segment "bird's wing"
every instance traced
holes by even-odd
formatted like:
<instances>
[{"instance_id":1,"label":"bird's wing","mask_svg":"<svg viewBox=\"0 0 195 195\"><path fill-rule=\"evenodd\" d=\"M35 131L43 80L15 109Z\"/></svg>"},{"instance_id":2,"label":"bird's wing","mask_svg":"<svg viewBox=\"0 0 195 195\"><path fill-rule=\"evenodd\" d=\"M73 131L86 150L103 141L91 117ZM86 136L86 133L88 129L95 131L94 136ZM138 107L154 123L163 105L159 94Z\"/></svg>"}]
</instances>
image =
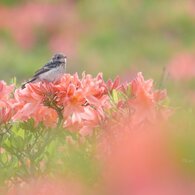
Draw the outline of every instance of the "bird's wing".
<instances>
[{"instance_id":1,"label":"bird's wing","mask_svg":"<svg viewBox=\"0 0 195 195\"><path fill-rule=\"evenodd\" d=\"M37 77L42 74L52 69L53 68L57 67L58 65L59 67L59 63L51 61L46 64L40 69L36 71L33 77L33 78Z\"/></svg>"},{"instance_id":2,"label":"bird's wing","mask_svg":"<svg viewBox=\"0 0 195 195\"><path fill-rule=\"evenodd\" d=\"M21 88L24 89L26 84L29 83L33 82L37 80L38 76L46 72L51 70L52 69L57 67L60 66L61 62L59 61L55 61L55 62L51 60L52 61L50 61L41 68L35 72L35 73L32 78L33 79L31 79L25 83L23 84Z\"/></svg>"}]
</instances>

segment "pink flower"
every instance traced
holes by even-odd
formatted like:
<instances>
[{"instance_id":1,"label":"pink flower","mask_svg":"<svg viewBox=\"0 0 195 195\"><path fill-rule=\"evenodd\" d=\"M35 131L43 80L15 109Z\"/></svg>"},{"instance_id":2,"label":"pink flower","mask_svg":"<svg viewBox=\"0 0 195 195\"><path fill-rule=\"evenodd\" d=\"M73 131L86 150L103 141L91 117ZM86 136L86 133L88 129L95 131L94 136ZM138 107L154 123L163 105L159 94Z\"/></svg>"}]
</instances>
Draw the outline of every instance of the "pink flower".
<instances>
[{"instance_id":1,"label":"pink flower","mask_svg":"<svg viewBox=\"0 0 195 195\"><path fill-rule=\"evenodd\" d=\"M10 106L7 105L6 107L0 108L0 125L3 124L8 123L6 122L10 121L11 118L13 114L13 111Z\"/></svg>"},{"instance_id":2,"label":"pink flower","mask_svg":"<svg viewBox=\"0 0 195 195\"><path fill-rule=\"evenodd\" d=\"M64 127L70 130L79 132L83 135L91 134L94 128L98 127L105 123L108 119L113 117L116 118L123 118L126 113L127 117L131 116L130 124L140 124L146 121L155 121L159 114L158 104L166 95L165 91L153 91L153 84L152 80L145 81L141 73L138 73L137 77L130 83L123 84L121 85L118 77L113 81L105 82L101 73L94 77L91 75L83 73L80 80L77 73L73 75L66 74L58 81L53 83L41 82L28 84L24 90L19 89L15 91L15 110L17 111L13 118L15 120L20 120L25 121L31 118L35 120L36 124L42 122L47 126L55 126L58 120L63 118ZM113 89L115 90L118 100L117 102L111 102L111 97Z\"/></svg>"},{"instance_id":3,"label":"pink flower","mask_svg":"<svg viewBox=\"0 0 195 195\"><path fill-rule=\"evenodd\" d=\"M103 79L102 73L100 73L94 78L93 79L92 75L87 74L83 73L81 81L82 86L86 99L89 96L93 96L97 98L101 98L104 94L107 94L107 87L105 81Z\"/></svg>"},{"instance_id":4,"label":"pink flower","mask_svg":"<svg viewBox=\"0 0 195 195\"><path fill-rule=\"evenodd\" d=\"M103 118L101 118L101 116L99 112L89 106L85 106L87 107L84 107L84 111L76 115L75 113L68 117L66 121L65 119L64 127L65 127L72 131L79 131L79 134L83 136L92 135L94 128L98 127L98 125L99 125L103 122Z\"/></svg>"},{"instance_id":5,"label":"pink flower","mask_svg":"<svg viewBox=\"0 0 195 195\"><path fill-rule=\"evenodd\" d=\"M63 107L64 126L70 130L76 130L82 132L87 129L88 132L92 132L92 129L99 125L101 120L99 120L104 118L104 110L109 108L109 97L107 91L106 84L103 79L102 74L98 74L94 79L91 75L83 73L81 79L79 79L78 74L71 75L67 74L55 85L59 92L57 95L57 100L59 104L64 106ZM81 133L84 135L85 133Z\"/></svg>"},{"instance_id":6,"label":"pink flower","mask_svg":"<svg viewBox=\"0 0 195 195\"><path fill-rule=\"evenodd\" d=\"M142 73L138 73L137 77L131 82L131 93L132 97L128 100L128 103L132 112L132 122L138 124L144 122L152 122L158 119L160 113L158 109L158 105L159 101L160 101L166 97L166 91L154 91L153 88L153 81L151 80L147 80L145 81L143 75L142 77Z\"/></svg>"},{"instance_id":7,"label":"pink flower","mask_svg":"<svg viewBox=\"0 0 195 195\"><path fill-rule=\"evenodd\" d=\"M160 103L166 96L166 91L164 90L157 90L157 91L153 89L153 81L151 80L147 80L145 81L143 75L142 77L142 73L138 73L136 77L130 83L126 83L119 85L119 86L115 91L112 98L114 99L115 98L114 104L110 107L111 113L111 120L115 120L117 122L127 123L132 127L136 125L142 125L146 123L153 123L157 121L155 120L160 120L168 115L167 109L164 109L161 105L160 107Z\"/></svg>"},{"instance_id":8,"label":"pink flower","mask_svg":"<svg viewBox=\"0 0 195 195\"><path fill-rule=\"evenodd\" d=\"M6 123L10 120L12 116L14 111L13 110L12 106L13 100L10 96L13 91L14 87L14 85L12 85L8 86L4 81L0 81L0 124L2 124Z\"/></svg>"},{"instance_id":9,"label":"pink flower","mask_svg":"<svg viewBox=\"0 0 195 195\"><path fill-rule=\"evenodd\" d=\"M168 66L168 71L170 75L173 79L177 81L181 80L186 81L184 80L189 80L195 78L195 56L191 54L185 53L177 55L176 55L171 61L169 65Z\"/></svg>"},{"instance_id":10,"label":"pink flower","mask_svg":"<svg viewBox=\"0 0 195 195\"><path fill-rule=\"evenodd\" d=\"M121 87L120 82L120 78L118 75L112 83L112 80L111 79L107 81L107 86L109 92L110 90L110 92L115 89L119 89Z\"/></svg>"},{"instance_id":11,"label":"pink flower","mask_svg":"<svg viewBox=\"0 0 195 195\"><path fill-rule=\"evenodd\" d=\"M70 84L67 89L67 92L65 97L64 98L63 103L64 109L63 114L65 118L69 116L70 114L74 113L76 116L78 112L79 113L84 111L84 107L83 104L85 104L86 99L85 101L83 94L84 96L82 89L80 88L76 89L76 88L77 87L72 84Z\"/></svg>"},{"instance_id":12,"label":"pink flower","mask_svg":"<svg viewBox=\"0 0 195 195\"><path fill-rule=\"evenodd\" d=\"M10 99L10 95L13 91L14 87L14 85L12 85L8 86L4 81L0 81L0 106L3 106L7 104Z\"/></svg>"},{"instance_id":13,"label":"pink flower","mask_svg":"<svg viewBox=\"0 0 195 195\"><path fill-rule=\"evenodd\" d=\"M32 180L29 182L24 182L20 184L18 184L12 187L7 194L8 195L82 195L84 192L84 190L82 186L78 182L72 181L57 180L45 178L43 179L37 179Z\"/></svg>"},{"instance_id":14,"label":"pink flower","mask_svg":"<svg viewBox=\"0 0 195 195\"><path fill-rule=\"evenodd\" d=\"M45 125L50 126L56 124L60 112L63 117L64 126L70 130L74 130L83 132L83 130L88 128L88 132L99 125L105 118L105 110L110 108L109 98L107 89L106 84L103 79L102 74L98 74L95 78L88 74L87 75L83 74L80 80L77 73L73 75L65 74L61 79L61 80L53 83L41 82L28 84L24 90L19 89L15 91L15 108L17 112L13 118L15 120L20 120L25 121L29 119L29 118L33 118L37 124L40 122L44 122Z\"/></svg>"},{"instance_id":15,"label":"pink flower","mask_svg":"<svg viewBox=\"0 0 195 195\"><path fill-rule=\"evenodd\" d=\"M52 86L54 85L51 83L34 83L32 84L28 84L25 89L17 89L15 92L15 98L16 102L15 104L15 108L17 111L13 118L14 120L18 120L25 121L31 118L33 118L34 119L36 124L40 123L38 122L42 122L47 126L55 126L57 122L57 112L53 109L46 106L45 105L49 99L51 104L55 95L54 89Z\"/></svg>"},{"instance_id":16,"label":"pink flower","mask_svg":"<svg viewBox=\"0 0 195 195\"><path fill-rule=\"evenodd\" d=\"M165 195L177 194L181 195L186 194L194 194L194 177L186 177L186 170L181 163L181 159L184 154L182 153L180 157L174 154L172 145L170 145L170 140L175 140L175 134L172 132L178 132L178 127L176 127L177 131L170 131L166 123L157 122L156 124L150 124L144 123L144 125L135 127L130 126L127 121L124 123L119 123L115 125L109 125L107 129L103 128L98 142L97 153L98 159L101 163L102 167L102 179L101 181L106 189L106 194L119 195L127 195L131 194L136 195Z\"/></svg>"}]
</instances>

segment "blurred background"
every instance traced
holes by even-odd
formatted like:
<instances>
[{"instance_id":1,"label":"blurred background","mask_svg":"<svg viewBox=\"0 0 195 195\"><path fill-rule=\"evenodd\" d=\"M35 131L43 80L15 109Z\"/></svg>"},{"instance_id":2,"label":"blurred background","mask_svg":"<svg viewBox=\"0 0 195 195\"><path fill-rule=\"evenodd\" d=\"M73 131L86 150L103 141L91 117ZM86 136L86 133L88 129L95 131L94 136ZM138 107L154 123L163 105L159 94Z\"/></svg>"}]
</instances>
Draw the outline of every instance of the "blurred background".
<instances>
[{"instance_id":1,"label":"blurred background","mask_svg":"<svg viewBox=\"0 0 195 195\"><path fill-rule=\"evenodd\" d=\"M122 81L129 80L138 72L142 72L146 79L150 78L154 79L156 88L164 88L168 90L167 106L176 114L173 118L173 123L177 127L170 127L169 136L171 145L167 152L174 148L174 152L186 175L190 178L195 178L195 149L194 134L195 124L194 119L195 111L195 0L108 0L104 1L92 0L0 0L0 80L4 80L9 83L12 78L16 77L18 85L32 76L34 72L48 61L55 52L64 52L68 58L67 72L72 73L78 72L79 74L85 71L90 74L95 75L99 72L103 72L105 79L112 78L120 74ZM157 151L153 156L154 157L162 152ZM145 149L143 145L143 154L146 154ZM156 149L155 145L150 147ZM143 160L141 157L141 162L146 162ZM138 170L140 170L138 162ZM131 140L128 143L132 144ZM137 156L137 149L135 153Z\"/></svg>"},{"instance_id":2,"label":"blurred background","mask_svg":"<svg viewBox=\"0 0 195 195\"><path fill-rule=\"evenodd\" d=\"M30 77L36 70L50 59L52 54L58 51L63 52L68 56L68 64L67 71L71 73L85 71L93 75L103 71L105 79L112 78L119 74L123 80L130 80L136 72L142 71L147 78L150 77L154 78L157 83L161 83L165 76L165 72L170 75L173 80L186 80L193 78L195 74L194 62L195 38L195 0L165 0L161 1L151 0L109 0L105 1L87 0L0 0L0 79L4 79L8 82L11 78L16 77L19 83Z\"/></svg>"}]
</instances>

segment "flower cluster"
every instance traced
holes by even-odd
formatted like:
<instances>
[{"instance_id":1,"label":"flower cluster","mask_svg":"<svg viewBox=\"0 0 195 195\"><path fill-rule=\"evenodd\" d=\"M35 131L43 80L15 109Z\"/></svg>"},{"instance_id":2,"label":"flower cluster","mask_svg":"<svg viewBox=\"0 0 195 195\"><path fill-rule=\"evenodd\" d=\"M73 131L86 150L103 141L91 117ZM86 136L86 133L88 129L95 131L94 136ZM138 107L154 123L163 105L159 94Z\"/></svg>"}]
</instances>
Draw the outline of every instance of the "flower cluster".
<instances>
[{"instance_id":1,"label":"flower cluster","mask_svg":"<svg viewBox=\"0 0 195 195\"><path fill-rule=\"evenodd\" d=\"M83 136L91 134L93 129L101 125L110 118L118 119L128 117L132 125L139 125L142 123L154 121L159 115L163 109L159 106L159 102L166 97L166 91L154 91L152 79L145 81L141 73L138 73L135 79L128 83L121 84L118 77L113 81L105 82L101 73L94 77L91 75L83 73L80 79L77 73L73 75L65 74L58 82L40 82L27 84L25 89L19 88L15 90L13 99L10 99L9 93L13 90L13 86L6 86L4 82L1 83L2 86L0 95L1 105L6 105L6 109L1 111L7 121L10 115L9 115L6 110L9 106L9 102L12 101L12 109L14 110L13 121L26 121L29 119L33 119L36 125L41 122L48 127L54 127L63 123L63 127L72 131L78 131Z\"/></svg>"},{"instance_id":2,"label":"flower cluster","mask_svg":"<svg viewBox=\"0 0 195 195\"><path fill-rule=\"evenodd\" d=\"M7 186L11 189L8 194L14 194L17 192L25 194L37 194L41 193L43 189L52 194L86 194L86 192L95 190L84 185L89 182L106 189L107 194L129 194L130 190L137 191L140 187L145 186L145 181L151 181L155 183L157 177L153 171L154 164L157 168L165 164L168 170L171 165L167 157L163 139L161 139L161 122L167 112L161 101L166 97L166 92L162 90L158 91L154 90L153 81L144 79L142 73L138 73L136 77L129 82L121 83L119 77L116 77L114 81L111 80L105 81L101 73L94 77L92 75L83 73L81 77L77 74L64 74L60 80L53 82L48 82L44 81L26 84L25 88L16 88L12 85L8 85L3 81L0 82L0 134L3 134L0 147L0 163L7 172L3 180ZM61 177L55 181L49 179L50 174L54 178ZM35 131L26 131L34 125ZM129 185L138 186L142 186L129 189ZM147 151L152 155L149 161ZM154 156L158 156L159 161L156 162ZM99 183L97 178L101 178L101 182ZM13 183L20 183L13 187ZM163 177L164 170L160 171ZM169 175L174 177L174 172ZM86 182L79 181L83 178ZM45 180L39 180L39 176ZM29 180L22 181L27 177ZM9 166L9 170L5 169ZM162 185L157 182L157 185Z\"/></svg>"},{"instance_id":3,"label":"flower cluster","mask_svg":"<svg viewBox=\"0 0 195 195\"><path fill-rule=\"evenodd\" d=\"M79 129L81 134L86 134L90 133L92 128L96 127L105 117L104 110L109 108L109 98L106 84L103 79L101 74L94 78L90 75L83 74L80 80L77 74L74 75L66 74L61 80L55 83L42 82L38 83L34 83L27 85L25 89L17 89L15 92L15 98L16 102L15 104L17 112L13 118L15 120L20 120L24 121L33 118L37 124L42 121L46 126L56 126L59 120L63 119L63 126L71 130Z\"/></svg>"}]
</instances>

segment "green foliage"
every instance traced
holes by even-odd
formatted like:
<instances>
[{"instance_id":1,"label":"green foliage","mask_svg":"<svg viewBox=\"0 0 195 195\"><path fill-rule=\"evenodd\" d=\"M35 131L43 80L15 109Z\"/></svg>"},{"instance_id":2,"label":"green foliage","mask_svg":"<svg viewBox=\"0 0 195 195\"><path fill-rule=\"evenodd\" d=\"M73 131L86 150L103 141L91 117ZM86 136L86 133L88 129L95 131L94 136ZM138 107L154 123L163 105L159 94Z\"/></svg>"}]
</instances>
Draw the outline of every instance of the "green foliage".
<instances>
[{"instance_id":1,"label":"green foliage","mask_svg":"<svg viewBox=\"0 0 195 195\"><path fill-rule=\"evenodd\" d=\"M25 0L16 0L18 1L14 0L1 0L1 3L7 5L14 5L22 2L23 1Z\"/></svg>"},{"instance_id":2,"label":"green foliage","mask_svg":"<svg viewBox=\"0 0 195 195\"><path fill-rule=\"evenodd\" d=\"M39 177L47 175L53 175L57 174L64 175L68 174L70 175L79 177L84 180L82 181L91 182L97 179L97 171L95 159L93 161L92 155L93 149L92 142L89 140L84 143L86 144L80 144L80 137L78 134L69 132L63 129L59 128L49 129L45 128L42 124L36 127L33 120L29 120L23 123L15 124L8 129L5 129L5 133L1 135L1 139L0 146L1 149L0 154L0 169L3 171L0 171L0 185L6 184L4 182L11 181L15 182L23 180L23 181L28 178ZM72 143L67 142L66 137L72 138Z\"/></svg>"}]
</instances>

